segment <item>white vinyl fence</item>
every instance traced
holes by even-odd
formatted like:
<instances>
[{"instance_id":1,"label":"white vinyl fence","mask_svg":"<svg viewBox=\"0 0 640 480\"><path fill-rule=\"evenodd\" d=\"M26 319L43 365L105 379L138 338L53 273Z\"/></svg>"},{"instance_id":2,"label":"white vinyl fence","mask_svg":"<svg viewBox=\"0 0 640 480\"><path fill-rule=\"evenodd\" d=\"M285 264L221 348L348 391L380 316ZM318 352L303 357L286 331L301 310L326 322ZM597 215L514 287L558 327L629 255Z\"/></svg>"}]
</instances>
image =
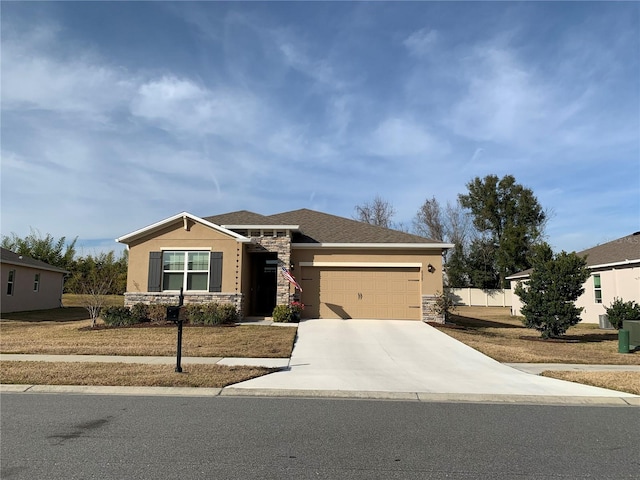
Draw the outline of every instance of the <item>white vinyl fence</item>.
<instances>
[{"instance_id":1,"label":"white vinyl fence","mask_svg":"<svg viewBox=\"0 0 640 480\"><path fill-rule=\"evenodd\" d=\"M486 290L474 288L452 288L447 290L452 294L456 305L467 306L507 307L512 307L512 291L508 289L498 289Z\"/></svg>"}]
</instances>

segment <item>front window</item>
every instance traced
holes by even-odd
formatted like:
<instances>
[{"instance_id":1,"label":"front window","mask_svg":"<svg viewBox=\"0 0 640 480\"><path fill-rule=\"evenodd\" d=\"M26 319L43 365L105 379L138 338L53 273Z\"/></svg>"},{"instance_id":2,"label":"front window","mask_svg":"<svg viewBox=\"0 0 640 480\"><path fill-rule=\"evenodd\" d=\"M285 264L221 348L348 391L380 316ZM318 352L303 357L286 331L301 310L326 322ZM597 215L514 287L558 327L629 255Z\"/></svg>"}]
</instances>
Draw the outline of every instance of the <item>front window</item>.
<instances>
[{"instance_id":1,"label":"front window","mask_svg":"<svg viewBox=\"0 0 640 480\"><path fill-rule=\"evenodd\" d=\"M594 295L595 303L602 303L601 279L599 274L597 274L593 276L594 288Z\"/></svg>"},{"instance_id":2,"label":"front window","mask_svg":"<svg viewBox=\"0 0 640 480\"><path fill-rule=\"evenodd\" d=\"M207 251L165 251L163 254L163 290L178 290L182 288L186 291L207 291L209 279L209 261L210 253Z\"/></svg>"},{"instance_id":3,"label":"front window","mask_svg":"<svg viewBox=\"0 0 640 480\"><path fill-rule=\"evenodd\" d=\"M11 294L12 296L14 291L15 279L16 271L14 270L9 270L8 274L7 289L7 295L11 296Z\"/></svg>"},{"instance_id":4,"label":"front window","mask_svg":"<svg viewBox=\"0 0 640 480\"><path fill-rule=\"evenodd\" d=\"M39 290L40 278L40 274L38 273L36 273L34 277L34 292L38 292Z\"/></svg>"}]
</instances>

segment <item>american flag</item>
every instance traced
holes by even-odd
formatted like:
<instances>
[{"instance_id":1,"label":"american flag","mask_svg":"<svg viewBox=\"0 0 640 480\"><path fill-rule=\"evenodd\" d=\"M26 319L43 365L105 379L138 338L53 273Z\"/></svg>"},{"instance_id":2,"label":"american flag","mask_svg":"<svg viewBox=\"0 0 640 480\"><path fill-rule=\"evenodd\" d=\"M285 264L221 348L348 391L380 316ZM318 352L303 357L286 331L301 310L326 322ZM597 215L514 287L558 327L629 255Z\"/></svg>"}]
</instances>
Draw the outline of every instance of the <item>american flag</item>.
<instances>
[{"instance_id":1,"label":"american flag","mask_svg":"<svg viewBox=\"0 0 640 480\"><path fill-rule=\"evenodd\" d=\"M301 292L302 292L302 289L298 282L295 279L287 269L283 266L281 269L283 276Z\"/></svg>"}]
</instances>

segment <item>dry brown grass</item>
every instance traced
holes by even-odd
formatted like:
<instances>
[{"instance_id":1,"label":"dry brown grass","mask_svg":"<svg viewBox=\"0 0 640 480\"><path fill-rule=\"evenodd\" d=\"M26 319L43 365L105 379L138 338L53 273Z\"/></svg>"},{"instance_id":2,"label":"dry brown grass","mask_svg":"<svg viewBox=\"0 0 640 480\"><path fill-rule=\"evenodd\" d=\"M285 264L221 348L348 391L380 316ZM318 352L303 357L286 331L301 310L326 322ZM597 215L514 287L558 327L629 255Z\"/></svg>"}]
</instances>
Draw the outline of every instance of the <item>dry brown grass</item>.
<instances>
[{"instance_id":1,"label":"dry brown grass","mask_svg":"<svg viewBox=\"0 0 640 480\"><path fill-rule=\"evenodd\" d=\"M136 328L113 328L94 330L82 328L90 326L90 320L70 322L37 322L3 321L0 325L0 352L5 353L123 355L168 356L175 354L176 346L177 330L175 326ZM285 358L291 355L296 332L296 328L268 326L194 327L184 326L182 356L227 357L254 357Z\"/></svg>"},{"instance_id":2,"label":"dry brown grass","mask_svg":"<svg viewBox=\"0 0 640 480\"><path fill-rule=\"evenodd\" d=\"M183 373L176 373L173 365L151 365L116 363L61 363L11 361L13 362L2 362L0 370L0 384L71 385L130 386L204 387L219 388L273 372L274 369L241 366L235 367L216 365L183 365Z\"/></svg>"},{"instance_id":3,"label":"dry brown grass","mask_svg":"<svg viewBox=\"0 0 640 480\"><path fill-rule=\"evenodd\" d=\"M63 294L62 302L64 307L82 307L82 295L72 294ZM106 295L105 298L105 306L124 306L124 295Z\"/></svg>"},{"instance_id":4,"label":"dry brown grass","mask_svg":"<svg viewBox=\"0 0 640 480\"><path fill-rule=\"evenodd\" d=\"M539 333L523 326L520 318L510 316L510 309L498 307L457 307L451 321L465 329L440 328L441 331L501 362L542 363L611 364L623 364L640 365L640 352L629 354L617 354L617 331L599 329L597 325L580 324L569 329L565 337L569 342L541 341ZM531 337L524 340L520 337Z\"/></svg>"},{"instance_id":5,"label":"dry brown grass","mask_svg":"<svg viewBox=\"0 0 640 480\"><path fill-rule=\"evenodd\" d=\"M603 372L559 371L545 371L540 375L548 377L599 387L640 395L640 372Z\"/></svg>"},{"instance_id":6,"label":"dry brown grass","mask_svg":"<svg viewBox=\"0 0 640 480\"><path fill-rule=\"evenodd\" d=\"M2 313L2 320L9 320L31 322L51 321L56 322L61 322L83 320L90 318L88 311L82 306L81 295L63 294L63 308L20 312L6 313ZM105 297L105 306L124 306L124 296L120 295L110 295Z\"/></svg>"}]
</instances>

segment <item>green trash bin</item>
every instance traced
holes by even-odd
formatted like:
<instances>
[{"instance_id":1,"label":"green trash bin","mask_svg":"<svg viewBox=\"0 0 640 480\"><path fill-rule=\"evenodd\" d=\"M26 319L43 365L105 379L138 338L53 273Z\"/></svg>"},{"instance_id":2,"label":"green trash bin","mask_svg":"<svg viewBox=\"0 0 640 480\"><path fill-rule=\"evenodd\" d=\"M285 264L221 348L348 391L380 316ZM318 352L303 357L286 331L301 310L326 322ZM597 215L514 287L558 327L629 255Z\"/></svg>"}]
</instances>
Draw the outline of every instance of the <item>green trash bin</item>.
<instances>
[{"instance_id":1,"label":"green trash bin","mask_svg":"<svg viewBox=\"0 0 640 480\"><path fill-rule=\"evenodd\" d=\"M621 328L618 332L618 353L630 353L629 344L629 331Z\"/></svg>"}]
</instances>

